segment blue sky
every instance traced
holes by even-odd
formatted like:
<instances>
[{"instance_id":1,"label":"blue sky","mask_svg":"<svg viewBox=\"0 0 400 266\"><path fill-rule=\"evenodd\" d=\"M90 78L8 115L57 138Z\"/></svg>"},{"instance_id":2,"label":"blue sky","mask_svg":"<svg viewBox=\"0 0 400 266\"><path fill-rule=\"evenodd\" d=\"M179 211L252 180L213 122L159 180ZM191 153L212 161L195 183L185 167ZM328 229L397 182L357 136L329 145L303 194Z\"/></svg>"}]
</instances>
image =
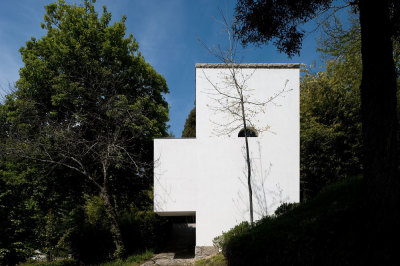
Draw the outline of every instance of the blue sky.
<instances>
[{"instance_id":1,"label":"blue sky","mask_svg":"<svg viewBox=\"0 0 400 266\"><path fill-rule=\"evenodd\" d=\"M156 70L166 78L170 93L165 96L170 106L170 129L176 136L180 138L187 115L194 106L195 94L195 63L219 62L218 60L208 53L197 40L198 38L209 46L226 44L226 36L223 32L223 26L215 20L219 16L218 7L231 17L233 13L233 9L236 1L232 0L145 0L97 0L96 7L99 11L104 4L112 14L114 22L120 20L122 15L126 15L127 34L132 33L138 42L143 56ZM9 84L13 84L19 78L18 71L23 65L18 49L32 36L39 38L46 33L39 25L43 21L44 5L54 2L49 0L2 0L0 12L0 94L4 95L8 90ZM310 66L316 60L320 64L319 58L316 50L316 39L320 34L318 30L306 36L300 56L289 59L286 55L278 53L274 46L265 46L260 48L250 47L240 51L244 62L259 63L263 62L272 63L299 62ZM316 27L314 22L304 26L307 31L311 31ZM77 0L67 0L67 3L81 3Z\"/></svg>"}]
</instances>

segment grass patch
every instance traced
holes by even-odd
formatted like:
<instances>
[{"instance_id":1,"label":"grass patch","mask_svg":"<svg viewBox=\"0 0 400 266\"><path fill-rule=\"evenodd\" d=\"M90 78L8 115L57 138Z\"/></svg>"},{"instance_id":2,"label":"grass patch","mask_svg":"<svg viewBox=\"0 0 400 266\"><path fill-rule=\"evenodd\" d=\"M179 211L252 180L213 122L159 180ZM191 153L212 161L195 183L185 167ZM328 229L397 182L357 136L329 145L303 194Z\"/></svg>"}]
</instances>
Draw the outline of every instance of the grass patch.
<instances>
[{"instance_id":1,"label":"grass patch","mask_svg":"<svg viewBox=\"0 0 400 266\"><path fill-rule=\"evenodd\" d=\"M209 258L201 259L195 262L195 265L198 266L204 266L208 265L215 266L226 266L227 264L227 262L225 258L222 253L221 253Z\"/></svg>"},{"instance_id":2,"label":"grass patch","mask_svg":"<svg viewBox=\"0 0 400 266\"><path fill-rule=\"evenodd\" d=\"M141 264L153 257L154 255L153 251L148 251L148 250L143 253L130 256L127 259L123 260L118 260L112 261L105 263L101 264L101 266L136 266Z\"/></svg>"}]
</instances>

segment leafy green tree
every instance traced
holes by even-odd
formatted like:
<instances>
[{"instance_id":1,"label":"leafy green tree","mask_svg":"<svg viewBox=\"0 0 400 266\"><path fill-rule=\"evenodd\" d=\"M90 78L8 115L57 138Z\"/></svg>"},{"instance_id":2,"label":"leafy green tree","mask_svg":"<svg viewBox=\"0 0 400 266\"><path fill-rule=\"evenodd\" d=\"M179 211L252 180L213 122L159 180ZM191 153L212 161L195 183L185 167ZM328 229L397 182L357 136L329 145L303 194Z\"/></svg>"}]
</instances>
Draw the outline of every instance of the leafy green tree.
<instances>
[{"instance_id":1,"label":"leafy green tree","mask_svg":"<svg viewBox=\"0 0 400 266\"><path fill-rule=\"evenodd\" d=\"M35 205L33 200L27 200L24 185L17 181L13 181L11 180L13 176L11 172L5 170L7 163L3 160L1 160L0 165L0 248L0 265L14 265L30 256L34 249L34 229L35 219L32 217L35 212ZM22 178L26 172L16 176L18 178Z\"/></svg>"},{"instance_id":2,"label":"leafy green tree","mask_svg":"<svg viewBox=\"0 0 400 266\"><path fill-rule=\"evenodd\" d=\"M196 107L194 107L189 114L185 122L184 128L182 132L182 137L185 138L195 138L196 136Z\"/></svg>"},{"instance_id":3,"label":"leafy green tree","mask_svg":"<svg viewBox=\"0 0 400 266\"><path fill-rule=\"evenodd\" d=\"M0 243L0 265L13 265L26 259L33 254L34 250L40 247L38 230L41 218L44 214L43 209L53 205L56 202L61 202L56 199L62 197L66 194L52 195L52 187L57 187L60 183L49 175L47 179L39 178L47 174L35 163L28 164L26 160L9 155L4 154L1 148L0 157ZM7 111L5 105L0 104L0 143L5 143L9 134L7 118ZM63 190L67 185L63 183ZM64 197L63 201L67 201Z\"/></svg>"},{"instance_id":4,"label":"leafy green tree","mask_svg":"<svg viewBox=\"0 0 400 266\"><path fill-rule=\"evenodd\" d=\"M303 199L307 199L316 195L321 189L327 185L362 173L362 158L360 97L359 88L361 81L361 74L362 70L361 59L359 24L353 19L350 30L345 30L337 19L335 23L329 23L324 27L325 32L320 41L319 49L325 61L326 70L315 73L308 73L302 78L300 98L301 136L301 191Z\"/></svg>"},{"instance_id":5,"label":"leafy green tree","mask_svg":"<svg viewBox=\"0 0 400 266\"><path fill-rule=\"evenodd\" d=\"M144 59L138 50L138 44L131 34L126 38L125 16L121 21L110 25L111 15L104 6L101 17L95 10L93 1L86 0L79 6L67 4L62 0L47 6L42 26L48 33L40 39L31 38L20 50L24 64L20 71L20 78L16 83L17 91L9 97L5 104L7 115L7 140L5 150L11 155L48 165L47 169L58 171L66 171L82 178L101 195L110 224L115 246L115 256L120 257L124 255L125 249L118 219L116 206L118 197L115 193L118 186L125 183L121 179L130 179L129 184L137 184L142 187L150 183L152 154L151 145L152 138L167 136L168 105L163 96L168 90L165 79L154 70Z\"/></svg>"},{"instance_id":6,"label":"leafy green tree","mask_svg":"<svg viewBox=\"0 0 400 266\"><path fill-rule=\"evenodd\" d=\"M56 169L49 171L48 167L40 163L10 155L0 154L0 210L1 214L0 233L0 250L2 250L0 258L0 264L9 265L13 265L25 260L33 255L33 250L39 250L48 254L49 260L53 256L62 254L58 251L66 251L66 246L61 247L59 241L66 236L74 225L66 223L70 218L70 212L80 204L80 200L83 184L81 178L72 175L67 171L59 171ZM57 231L55 235L48 234L42 229L46 227L47 215L51 210L56 210L52 214L58 216L52 221L57 221ZM50 241L56 242L58 245L51 245L52 251L47 253ZM6 138L1 138L1 143L8 141Z\"/></svg>"}]
</instances>

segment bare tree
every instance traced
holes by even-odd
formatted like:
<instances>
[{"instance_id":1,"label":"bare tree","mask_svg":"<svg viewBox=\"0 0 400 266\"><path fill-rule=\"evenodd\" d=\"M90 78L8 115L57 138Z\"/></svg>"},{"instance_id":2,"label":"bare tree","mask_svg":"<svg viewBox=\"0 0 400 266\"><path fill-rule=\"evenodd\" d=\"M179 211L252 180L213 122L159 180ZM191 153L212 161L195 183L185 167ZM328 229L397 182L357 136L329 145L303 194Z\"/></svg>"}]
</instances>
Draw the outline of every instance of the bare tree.
<instances>
[{"instance_id":1,"label":"bare tree","mask_svg":"<svg viewBox=\"0 0 400 266\"><path fill-rule=\"evenodd\" d=\"M222 67L228 69L228 74L223 74L221 83L215 83L203 72L204 76L212 87L211 90L204 91L216 104L212 106L208 106L215 112L228 114L224 122L211 121L216 125L215 131L216 135L229 135L238 130L243 128L246 154L247 183L249 198L249 202L250 222L252 227L254 223L253 214L253 194L251 182L252 178L251 174L252 172L249 143L248 138L253 129L258 132L266 131L270 131L270 126L266 125L261 127L255 123L256 116L261 113L265 113L265 107L269 104L278 105L274 100L291 90L286 87L287 81L282 89L270 96L267 100L263 101L252 99L252 88L247 85L255 70L248 74L243 71L243 64L238 63L236 54L237 50L238 40L233 34L235 25L234 23L229 23L226 17L220 10L222 21L218 21L224 26L224 30L227 35L228 47L224 49L219 46L210 48L206 44L199 40L200 43L206 48L209 53L217 58L221 63Z\"/></svg>"}]
</instances>

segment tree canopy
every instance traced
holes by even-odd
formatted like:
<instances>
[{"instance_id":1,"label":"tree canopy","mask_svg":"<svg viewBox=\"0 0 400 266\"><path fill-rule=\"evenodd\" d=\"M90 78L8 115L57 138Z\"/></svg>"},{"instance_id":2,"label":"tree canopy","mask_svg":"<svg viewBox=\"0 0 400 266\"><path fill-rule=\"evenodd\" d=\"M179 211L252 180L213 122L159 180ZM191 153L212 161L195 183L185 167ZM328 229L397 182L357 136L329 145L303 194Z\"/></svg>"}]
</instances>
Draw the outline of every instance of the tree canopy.
<instances>
[{"instance_id":1,"label":"tree canopy","mask_svg":"<svg viewBox=\"0 0 400 266\"><path fill-rule=\"evenodd\" d=\"M278 50L292 56L299 53L301 48L301 44L305 34L304 30L297 26L313 18L320 12L327 9L332 1L320 0L291 1L273 0L256 1L252 0L239 0L236 7L236 18L239 23L236 32L242 40L243 44L253 43L260 44L267 43L271 41L277 46Z\"/></svg>"},{"instance_id":2,"label":"tree canopy","mask_svg":"<svg viewBox=\"0 0 400 266\"><path fill-rule=\"evenodd\" d=\"M361 70L360 29L357 20L352 20L350 30L344 30L340 22L336 20L324 26L324 33L319 42L319 50L325 62L325 70L314 73L308 72L302 77L300 98L301 154L300 158L301 176L301 195L303 200L312 198L327 185L362 174L362 149L361 126L360 97L359 87L361 82Z\"/></svg>"},{"instance_id":3,"label":"tree canopy","mask_svg":"<svg viewBox=\"0 0 400 266\"><path fill-rule=\"evenodd\" d=\"M168 105L163 96L168 90L165 79L145 60L139 51L139 45L131 34L126 37L125 16L119 22L111 23L111 15L104 6L101 16L95 10L94 1L86 0L80 5L69 5L63 0L47 5L42 28L46 30L46 35L39 39L32 37L20 50L24 65L20 70L20 78L16 84L16 91L8 96L1 110L1 135L4 141L2 145L4 162L20 162L25 166L27 162L42 169L36 178L42 180L55 176L63 185L73 180L80 180L69 187L93 196L100 195L103 202L116 249L115 255L120 256L125 252L118 213L135 202L141 207L138 199L144 195L141 191L150 189L152 182L152 138L167 136ZM60 213L48 207L45 216L51 225ZM57 188L51 195L62 193L62 188ZM85 201L80 193L81 203ZM61 236L54 236L58 241ZM46 182L45 187L51 184Z\"/></svg>"},{"instance_id":4,"label":"tree canopy","mask_svg":"<svg viewBox=\"0 0 400 266\"><path fill-rule=\"evenodd\" d=\"M182 132L182 137L185 138L195 138L196 136L196 107L194 107L189 114L185 122L184 128Z\"/></svg>"}]
</instances>

